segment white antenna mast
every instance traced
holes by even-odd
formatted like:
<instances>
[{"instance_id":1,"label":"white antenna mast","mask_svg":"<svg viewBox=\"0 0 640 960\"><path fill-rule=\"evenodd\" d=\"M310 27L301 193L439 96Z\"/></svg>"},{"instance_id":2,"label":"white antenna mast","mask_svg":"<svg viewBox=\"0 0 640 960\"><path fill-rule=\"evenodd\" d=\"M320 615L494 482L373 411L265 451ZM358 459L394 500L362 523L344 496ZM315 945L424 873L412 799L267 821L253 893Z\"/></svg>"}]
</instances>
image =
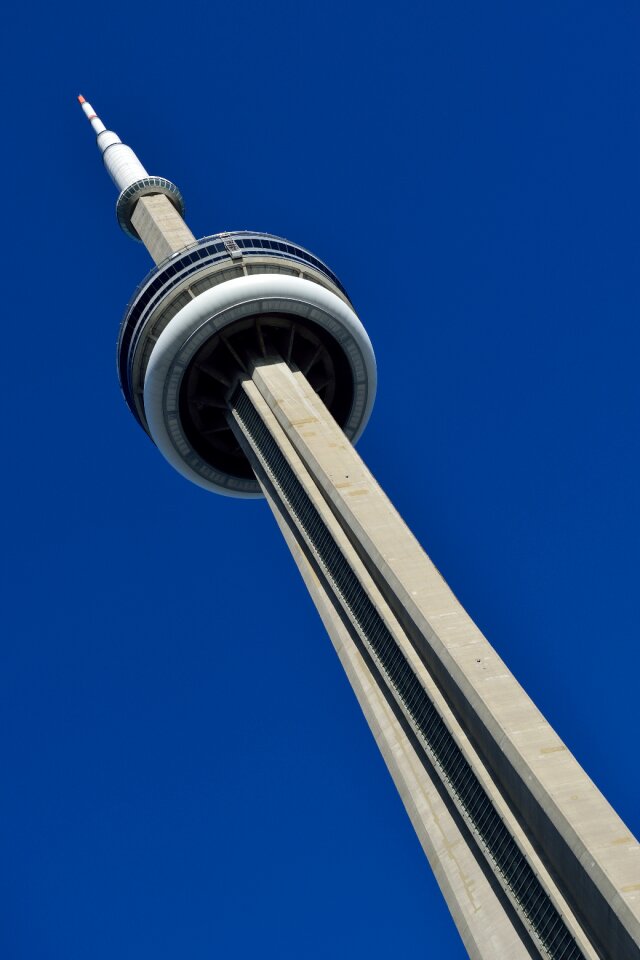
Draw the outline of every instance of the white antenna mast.
<instances>
[{"instance_id":1,"label":"white antenna mast","mask_svg":"<svg viewBox=\"0 0 640 960\"><path fill-rule=\"evenodd\" d=\"M184 221L184 202L181 193L175 184L162 177L150 176L132 149L121 141L115 132L108 130L91 105L79 94L78 100L96 135L96 141L106 169L120 193L116 205L116 213L119 224L126 234L143 242L157 264L175 252L196 241Z\"/></svg>"}]
</instances>

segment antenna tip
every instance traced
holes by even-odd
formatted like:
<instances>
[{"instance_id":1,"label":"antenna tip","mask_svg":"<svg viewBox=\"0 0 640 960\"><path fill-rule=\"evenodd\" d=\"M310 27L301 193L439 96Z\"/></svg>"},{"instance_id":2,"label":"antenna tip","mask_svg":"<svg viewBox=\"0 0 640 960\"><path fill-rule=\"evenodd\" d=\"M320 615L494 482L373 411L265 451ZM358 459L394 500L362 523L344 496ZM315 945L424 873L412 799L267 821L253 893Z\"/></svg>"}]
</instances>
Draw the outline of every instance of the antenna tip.
<instances>
[{"instance_id":1,"label":"antenna tip","mask_svg":"<svg viewBox=\"0 0 640 960\"><path fill-rule=\"evenodd\" d=\"M82 95L78 95L77 99L80 104L84 104L85 103L85 99Z\"/></svg>"}]
</instances>

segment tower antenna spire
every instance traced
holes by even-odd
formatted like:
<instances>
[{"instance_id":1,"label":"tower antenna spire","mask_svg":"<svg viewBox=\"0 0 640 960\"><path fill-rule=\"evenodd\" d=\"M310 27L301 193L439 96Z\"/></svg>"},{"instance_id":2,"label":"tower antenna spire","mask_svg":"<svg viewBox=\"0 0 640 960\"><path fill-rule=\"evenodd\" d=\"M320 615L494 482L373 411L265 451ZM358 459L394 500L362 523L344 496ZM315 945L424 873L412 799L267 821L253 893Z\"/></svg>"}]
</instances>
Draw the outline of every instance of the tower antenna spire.
<instances>
[{"instance_id":1,"label":"tower antenna spire","mask_svg":"<svg viewBox=\"0 0 640 960\"><path fill-rule=\"evenodd\" d=\"M96 136L96 142L106 169L119 191L116 207L116 213L119 224L127 235L144 243L156 263L160 263L173 253L195 242L195 238L184 221L184 200L177 186L163 177L150 176L131 147L123 143L118 135L107 128L92 106L82 95L78 95L78 101Z\"/></svg>"},{"instance_id":2,"label":"tower antenna spire","mask_svg":"<svg viewBox=\"0 0 640 960\"><path fill-rule=\"evenodd\" d=\"M78 101L80 104L82 109L96 134L100 134L106 130L104 123L98 118L92 106L85 99L83 95L78 95Z\"/></svg>"},{"instance_id":3,"label":"tower antenna spire","mask_svg":"<svg viewBox=\"0 0 640 960\"><path fill-rule=\"evenodd\" d=\"M148 178L147 171L131 148L123 143L115 132L109 130L98 116L92 106L83 96L79 95L78 100L84 113L96 135L98 148L102 156L106 168L113 181L120 191L125 190L138 180Z\"/></svg>"}]
</instances>

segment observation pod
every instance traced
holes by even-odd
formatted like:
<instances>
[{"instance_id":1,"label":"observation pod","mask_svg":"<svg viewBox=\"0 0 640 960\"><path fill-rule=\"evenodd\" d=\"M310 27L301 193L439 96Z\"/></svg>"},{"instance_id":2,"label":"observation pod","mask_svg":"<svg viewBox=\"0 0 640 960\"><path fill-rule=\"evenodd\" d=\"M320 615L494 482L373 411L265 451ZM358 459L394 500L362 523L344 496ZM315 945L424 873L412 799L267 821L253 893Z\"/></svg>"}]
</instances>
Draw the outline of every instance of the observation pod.
<instances>
[{"instance_id":1,"label":"observation pod","mask_svg":"<svg viewBox=\"0 0 640 960\"><path fill-rule=\"evenodd\" d=\"M304 248L269 234L242 231L222 233L196 240L184 221L184 202L179 188L164 177L150 176L134 152L100 120L90 103L81 96L77 97L92 128L106 169L119 191L115 214L123 233L144 243L157 265L137 289L125 312L118 339L117 360L120 384L129 408L170 464L190 480L209 490L237 497L258 497L263 494L250 464L231 427L229 402L237 382L261 360L283 360L291 369L301 371L349 439L355 441L363 430L372 410L376 387L376 363L371 343L340 281L325 264Z\"/></svg>"},{"instance_id":2,"label":"observation pod","mask_svg":"<svg viewBox=\"0 0 640 960\"><path fill-rule=\"evenodd\" d=\"M300 246L268 234L243 231L213 235L175 253L156 267L136 290L123 318L118 343L118 368L121 387L129 408L170 464L191 481L209 490L235 497L258 497L262 494L249 461L238 444L227 417L228 399L237 381L259 359L279 357L303 373L349 439L355 442L362 432L372 409L376 387L376 363L371 343L340 281L324 263Z\"/></svg>"}]
</instances>

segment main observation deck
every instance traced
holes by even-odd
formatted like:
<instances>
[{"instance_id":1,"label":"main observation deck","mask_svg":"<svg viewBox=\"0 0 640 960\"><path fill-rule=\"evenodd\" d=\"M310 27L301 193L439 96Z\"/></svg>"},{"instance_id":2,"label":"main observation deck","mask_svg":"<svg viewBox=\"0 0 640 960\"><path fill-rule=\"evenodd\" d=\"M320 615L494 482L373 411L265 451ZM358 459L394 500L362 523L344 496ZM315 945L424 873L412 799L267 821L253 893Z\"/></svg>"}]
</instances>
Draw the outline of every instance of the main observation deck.
<instances>
[{"instance_id":1,"label":"main observation deck","mask_svg":"<svg viewBox=\"0 0 640 960\"><path fill-rule=\"evenodd\" d=\"M256 359L277 355L302 371L349 439L356 439L364 427L372 407L376 381L375 361L370 342L340 281L325 263L301 246L267 233L241 231L210 235L175 253L152 270L138 287L125 312L118 339L117 358L120 385L128 406L142 427L159 444L150 421L155 416L148 404L150 360L159 357L157 346L176 334L169 350L175 369L176 392L167 408L166 389L160 399L156 382L152 388L161 420L172 435L171 445L190 459L190 468L212 487L236 495L257 495L260 491L252 469L232 434L226 414L231 387ZM210 329L198 350L192 349L195 331L207 324ZM189 331L183 330L185 311L193 313L197 301L197 314Z\"/></svg>"}]
</instances>

